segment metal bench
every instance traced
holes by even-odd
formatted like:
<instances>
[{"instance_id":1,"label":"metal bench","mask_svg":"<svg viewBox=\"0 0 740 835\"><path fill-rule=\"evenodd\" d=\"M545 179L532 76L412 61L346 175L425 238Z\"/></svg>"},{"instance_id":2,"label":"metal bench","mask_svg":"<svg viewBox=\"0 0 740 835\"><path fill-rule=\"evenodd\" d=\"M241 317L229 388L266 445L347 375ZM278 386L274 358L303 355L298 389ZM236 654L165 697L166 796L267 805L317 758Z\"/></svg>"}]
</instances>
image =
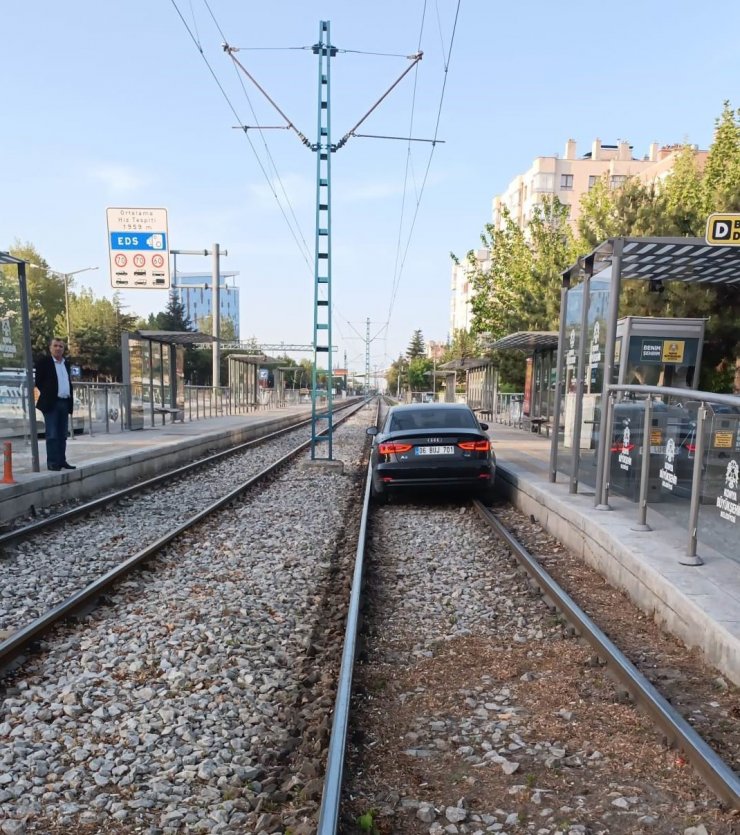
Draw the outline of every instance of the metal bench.
<instances>
[{"instance_id":1,"label":"metal bench","mask_svg":"<svg viewBox=\"0 0 740 835\"><path fill-rule=\"evenodd\" d=\"M165 424L167 415L171 415L171 420L173 423L177 421L184 423L184 409L159 406L153 406L153 413L162 415L162 424Z\"/></svg>"},{"instance_id":2,"label":"metal bench","mask_svg":"<svg viewBox=\"0 0 740 835\"><path fill-rule=\"evenodd\" d=\"M546 428L547 434L549 438L549 419L542 417L524 417L524 422L528 425L531 432L534 433L541 434L543 424Z\"/></svg>"}]
</instances>

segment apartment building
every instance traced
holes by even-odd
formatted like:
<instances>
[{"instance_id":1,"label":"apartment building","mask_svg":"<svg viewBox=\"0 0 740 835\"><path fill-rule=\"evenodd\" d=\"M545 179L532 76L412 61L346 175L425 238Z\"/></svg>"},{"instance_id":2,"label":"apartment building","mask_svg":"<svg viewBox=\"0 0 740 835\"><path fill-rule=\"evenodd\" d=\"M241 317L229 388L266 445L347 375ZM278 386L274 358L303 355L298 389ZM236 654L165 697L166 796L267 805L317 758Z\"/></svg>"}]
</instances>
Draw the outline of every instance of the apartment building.
<instances>
[{"instance_id":1,"label":"apartment building","mask_svg":"<svg viewBox=\"0 0 740 835\"><path fill-rule=\"evenodd\" d=\"M570 139L566 142L564 155L536 157L528 171L515 177L504 193L493 198L493 226L499 230L503 224L503 208L507 208L513 220L523 229L531 219L534 209L545 195L556 195L561 202L569 207L569 218L574 230L580 213L580 200L582 195L592 188L605 174L612 189L621 186L628 177L639 175L658 161L658 143L651 144L650 153L643 159L634 159L632 146L625 139L614 145L603 144L598 138L593 141L591 150L578 158L576 140Z\"/></svg>"},{"instance_id":2,"label":"apartment building","mask_svg":"<svg viewBox=\"0 0 740 835\"><path fill-rule=\"evenodd\" d=\"M482 248L474 252L476 266L471 265L466 258L458 264L453 263L452 269L450 324L450 338L452 338L457 330L469 330L472 322L471 302L473 293L472 275L476 269L485 270L490 269L491 263L490 253L488 249Z\"/></svg>"},{"instance_id":3,"label":"apartment building","mask_svg":"<svg viewBox=\"0 0 740 835\"><path fill-rule=\"evenodd\" d=\"M633 155L633 148L626 140L614 145L607 145L595 138L590 151L578 158L576 141L568 139L563 157L552 156L536 157L528 171L515 177L504 192L493 199L493 227L500 230L503 225L503 208L507 208L512 218L523 229L532 217L535 206L547 195L554 195L569 208L569 222L576 232L581 198L605 175L611 188L619 188L628 177L634 176L644 183L661 182L670 173L683 146L679 144L663 146L653 142L644 158L636 159ZM457 329L469 329L472 319L470 303L473 295L470 265L466 262L452 265L450 320L451 335ZM483 269L490 267L490 253L487 249L476 250L476 258ZM703 169L709 151L695 149L695 158L698 168Z\"/></svg>"}]
</instances>

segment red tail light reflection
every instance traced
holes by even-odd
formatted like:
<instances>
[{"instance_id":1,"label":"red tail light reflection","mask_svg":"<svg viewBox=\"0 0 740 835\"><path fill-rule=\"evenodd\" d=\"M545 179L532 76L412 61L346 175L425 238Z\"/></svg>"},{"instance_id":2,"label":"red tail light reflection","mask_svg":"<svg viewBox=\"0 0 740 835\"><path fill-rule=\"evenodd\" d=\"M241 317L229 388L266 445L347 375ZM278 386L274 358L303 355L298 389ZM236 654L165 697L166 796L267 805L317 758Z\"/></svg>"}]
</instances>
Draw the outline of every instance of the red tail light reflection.
<instances>
[{"instance_id":1,"label":"red tail light reflection","mask_svg":"<svg viewBox=\"0 0 740 835\"><path fill-rule=\"evenodd\" d=\"M486 452L490 450L490 441L486 440L477 441L459 442L458 447L467 451L477 451Z\"/></svg>"},{"instance_id":2,"label":"red tail light reflection","mask_svg":"<svg viewBox=\"0 0 740 835\"><path fill-rule=\"evenodd\" d=\"M388 442L379 444L378 449L379 453L385 455L402 453L410 451L412 448L411 444Z\"/></svg>"}]
</instances>

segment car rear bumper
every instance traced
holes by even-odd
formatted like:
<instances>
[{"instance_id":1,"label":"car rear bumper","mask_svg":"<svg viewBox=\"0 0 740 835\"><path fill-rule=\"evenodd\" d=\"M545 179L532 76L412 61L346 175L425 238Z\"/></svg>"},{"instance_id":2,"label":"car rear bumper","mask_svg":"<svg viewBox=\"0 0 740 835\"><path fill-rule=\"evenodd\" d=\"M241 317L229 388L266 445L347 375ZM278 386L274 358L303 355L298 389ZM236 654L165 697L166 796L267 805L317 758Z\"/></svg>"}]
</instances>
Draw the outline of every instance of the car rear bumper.
<instances>
[{"instance_id":1,"label":"car rear bumper","mask_svg":"<svg viewBox=\"0 0 740 835\"><path fill-rule=\"evenodd\" d=\"M477 462L453 467L437 466L406 466L394 464L379 464L374 474L376 485L383 489L397 489L415 487L440 487L463 486L475 488L490 485L495 478L495 467Z\"/></svg>"}]
</instances>

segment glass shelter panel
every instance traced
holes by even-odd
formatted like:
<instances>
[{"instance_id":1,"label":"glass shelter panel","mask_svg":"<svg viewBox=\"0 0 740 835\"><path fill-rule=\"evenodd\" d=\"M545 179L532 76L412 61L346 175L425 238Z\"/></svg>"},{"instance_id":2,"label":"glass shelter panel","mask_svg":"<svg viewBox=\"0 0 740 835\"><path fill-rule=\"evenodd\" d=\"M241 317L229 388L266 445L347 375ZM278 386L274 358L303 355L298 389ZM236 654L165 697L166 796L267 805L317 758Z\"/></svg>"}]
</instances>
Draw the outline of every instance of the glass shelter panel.
<instances>
[{"instance_id":1,"label":"glass shelter panel","mask_svg":"<svg viewBox=\"0 0 740 835\"><path fill-rule=\"evenodd\" d=\"M565 343L563 347L564 357L563 386L561 408L561 424L558 428L558 470L565 475L570 475L571 459L570 455L573 443L573 431L575 416L577 377L577 370L583 294L583 284L569 290L566 297Z\"/></svg>"},{"instance_id":2,"label":"glass shelter panel","mask_svg":"<svg viewBox=\"0 0 740 835\"><path fill-rule=\"evenodd\" d=\"M591 487L595 487L596 469L596 461L602 412L602 391L605 361L606 323L609 295L609 282L594 276L589 283L589 294L587 324L581 435L578 482Z\"/></svg>"},{"instance_id":3,"label":"glass shelter panel","mask_svg":"<svg viewBox=\"0 0 740 835\"><path fill-rule=\"evenodd\" d=\"M16 266L7 266L0 269L0 438L22 437L30 432L27 410L27 383L22 325L20 313L19 286ZM37 411L37 416L41 419L41 414Z\"/></svg>"},{"instance_id":4,"label":"glass shelter panel","mask_svg":"<svg viewBox=\"0 0 740 835\"><path fill-rule=\"evenodd\" d=\"M737 532L740 519L740 409L708 404L709 413L705 421L703 474L701 486L701 498L697 534L700 543L707 543L721 553L740 562L740 537Z\"/></svg>"}]
</instances>

